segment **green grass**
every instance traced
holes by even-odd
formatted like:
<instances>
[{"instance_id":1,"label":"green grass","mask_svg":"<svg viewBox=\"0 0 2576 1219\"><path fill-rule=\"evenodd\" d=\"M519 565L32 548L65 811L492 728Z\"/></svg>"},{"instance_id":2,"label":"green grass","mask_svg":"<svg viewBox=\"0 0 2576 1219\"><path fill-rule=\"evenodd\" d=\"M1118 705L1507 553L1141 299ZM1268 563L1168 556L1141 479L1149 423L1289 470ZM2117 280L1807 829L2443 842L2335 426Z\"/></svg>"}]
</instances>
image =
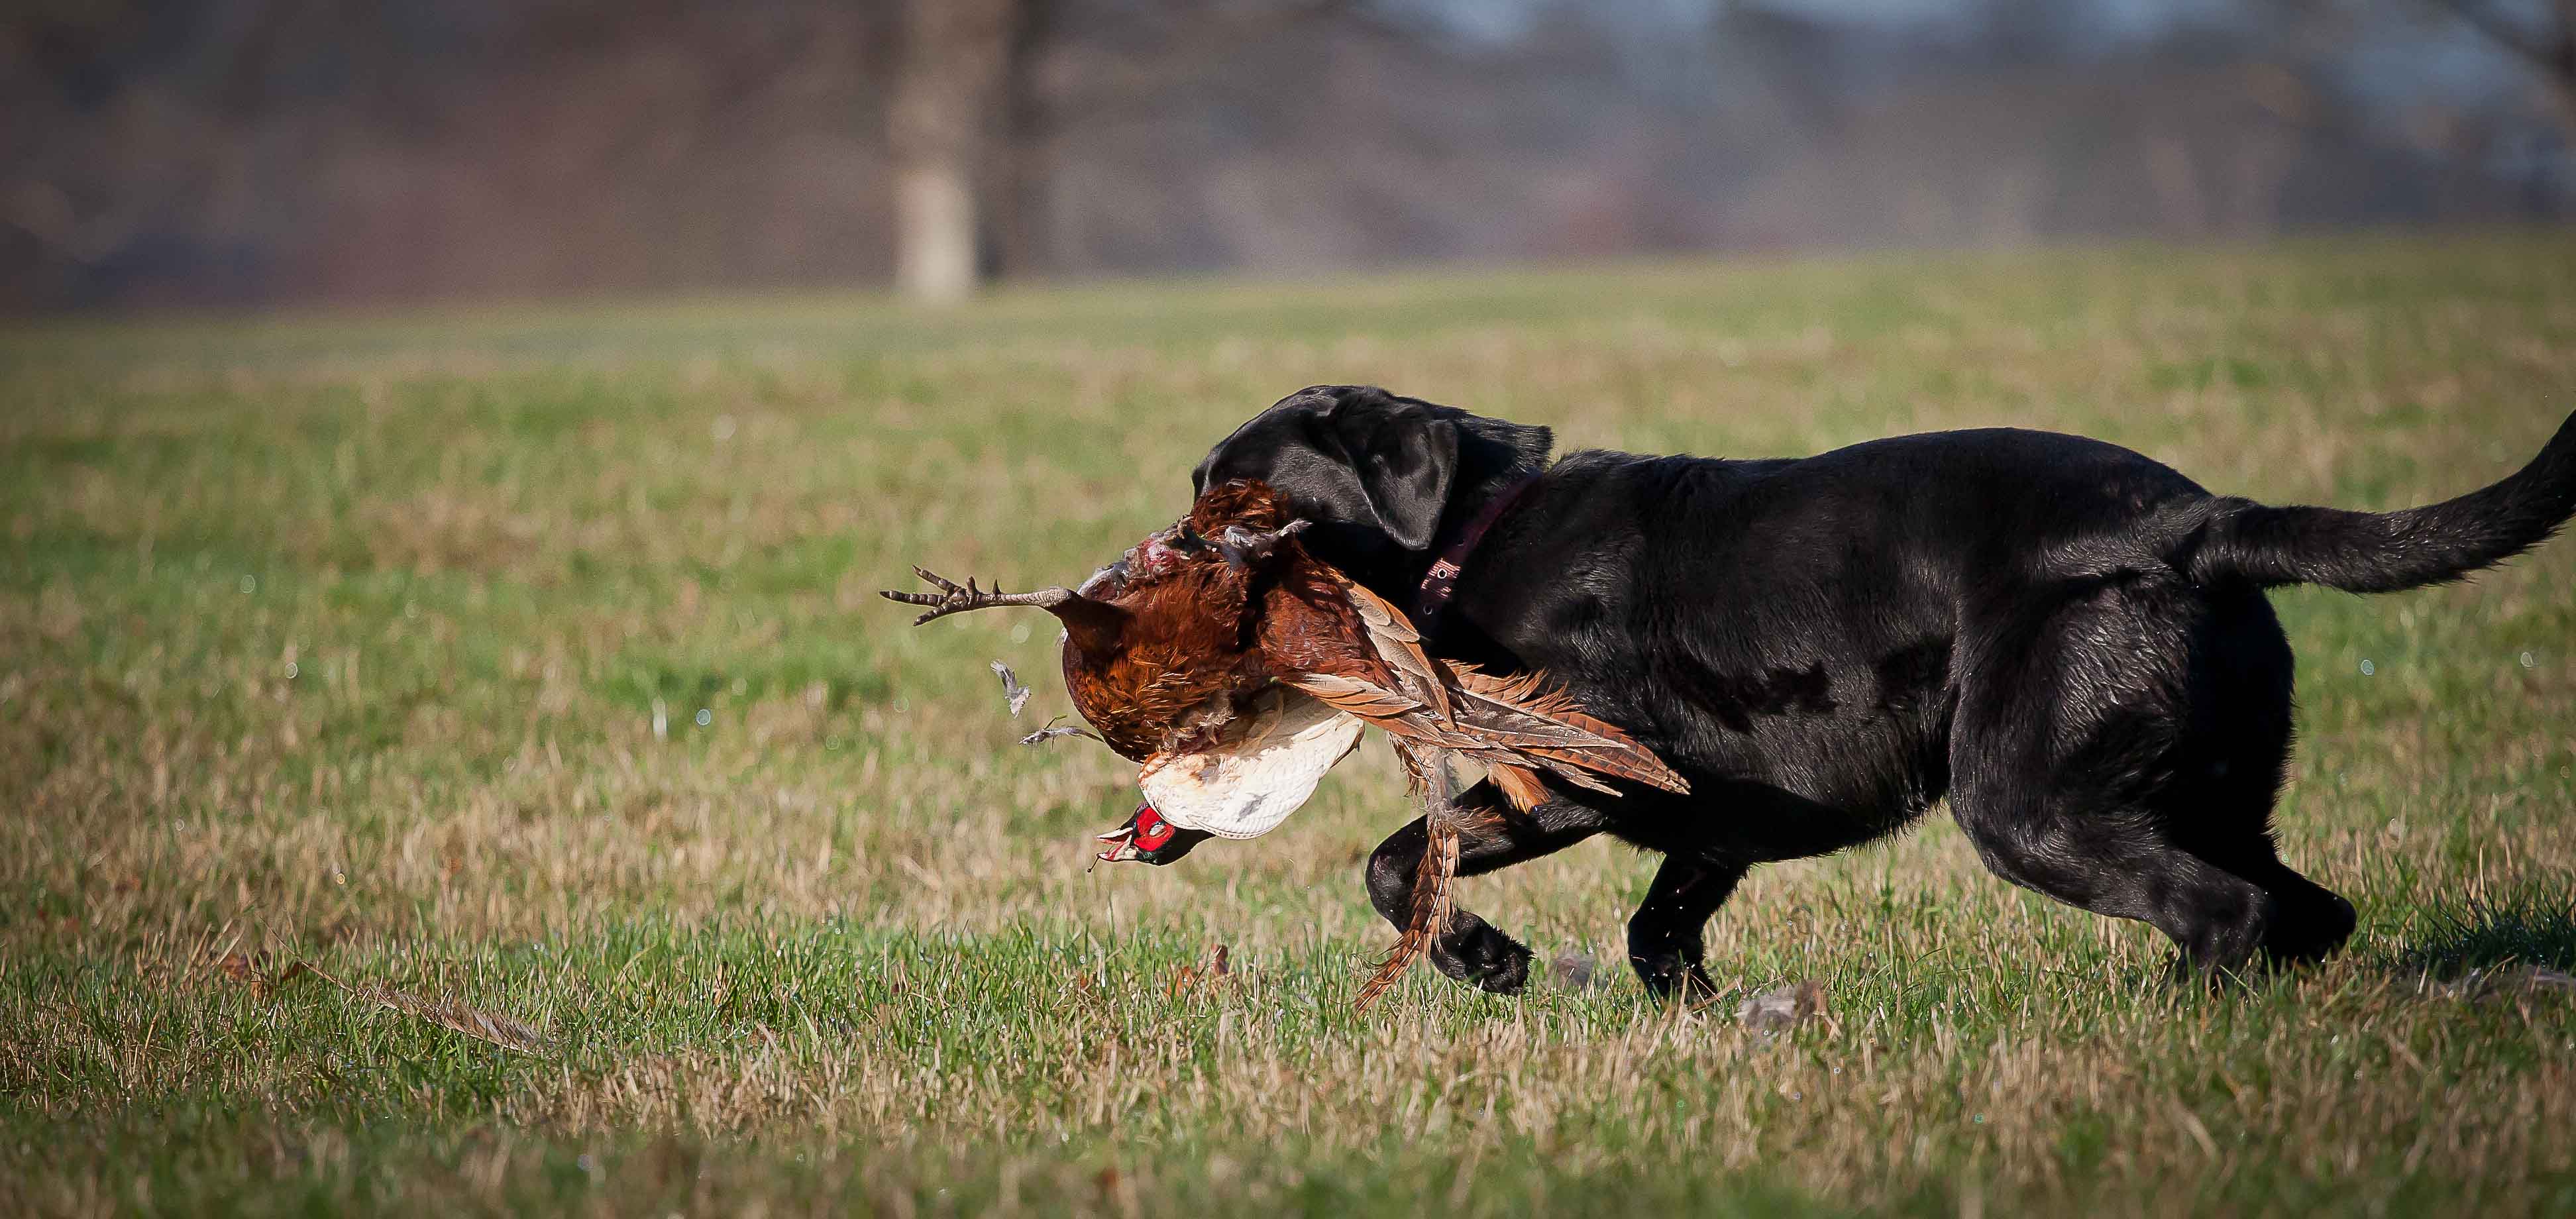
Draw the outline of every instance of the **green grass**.
<instances>
[{"instance_id":1,"label":"green grass","mask_svg":"<svg viewBox=\"0 0 2576 1219\"><path fill-rule=\"evenodd\" d=\"M1943 817L1893 844L1759 871L1710 928L1711 970L1732 994L1808 977L1825 984L1831 1016L1781 1039L1649 1003L1623 966L1622 926L1653 861L1605 842L1464 885L1464 901L1539 949L1598 957L1605 987L1544 970L1525 998L1477 996L1421 971L1367 1016L1347 1004L1387 931L1366 908L1358 862L1409 810L1382 746L1345 765L1287 828L1162 869L1083 869L1086 836L1125 817L1131 776L1088 742L1021 749L986 662L1037 677L1036 718L1064 710L1049 628L982 615L921 630L872 595L915 562L1022 583L1077 577L1180 510L1194 458L1242 417L1304 383L1364 380L1558 429L1563 445L1771 456L1911 430L2006 423L2093 433L2167 460L2214 489L2280 502L2399 507L2482 485L2524 460L2576 402L2576 238L2504 235L2206 251L2128 250L1014 292L944 315L843 298L381 316L42 323L0 339L0 1209L39 1212L1270 1212L2563 1212L2576 1207L2576 1001L2564 992L2456 994L2446 981L2494 964L2576 965L2576 552L2566 541L2470 586L2372 600L2301 590L2276 597L2300 656L2301 748L2279 821L2286 855L2360 906L2354 947L2326 968L2216 996L2167 989L2153 933L2062 908L1991 879ZM518 1055L305 976L263 984L301 960L340 980L531 1023L547 1050ZM1220 983L1187 980L1221 943L1235 967Z\"/></svg>"}]
</instances>

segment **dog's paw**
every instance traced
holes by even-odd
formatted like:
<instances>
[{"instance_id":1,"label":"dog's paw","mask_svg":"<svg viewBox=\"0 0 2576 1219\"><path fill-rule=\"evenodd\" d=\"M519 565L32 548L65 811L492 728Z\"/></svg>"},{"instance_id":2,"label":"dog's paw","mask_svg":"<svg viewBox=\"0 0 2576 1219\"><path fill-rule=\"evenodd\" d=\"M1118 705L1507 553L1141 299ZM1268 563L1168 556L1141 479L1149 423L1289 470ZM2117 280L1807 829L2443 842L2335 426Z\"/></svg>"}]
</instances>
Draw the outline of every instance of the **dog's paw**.
<instances>
[{"instance_id":1,"label":"dog's paw","mask_svg":"<svg viewBox=\"0 0 2576 1219\"><path fill-rule=\"evenodd\" d=\"M1631 963L1651 998L1659 1002L1668 1002L1676 998L1691 1004L1705 1003L1717 995L1717 989L1700 962L1675 951L1648 955L1631 955Z\"/></svg>"},{"instance_id":2,"label":"dog's paw","mask_svg":"<svg viewBox=\"0 0 2576 1219\"><path fill-rule=\"evenodd\" d=\"M1473 984L1490 993L1508 995L1520 993L1527 985L1533 953L1524 945L1492 927L1474 914L1461 911L1453 913L1449 930L1429 954L1434 965L1444 976Z\"/></svg>"}]
</instances>

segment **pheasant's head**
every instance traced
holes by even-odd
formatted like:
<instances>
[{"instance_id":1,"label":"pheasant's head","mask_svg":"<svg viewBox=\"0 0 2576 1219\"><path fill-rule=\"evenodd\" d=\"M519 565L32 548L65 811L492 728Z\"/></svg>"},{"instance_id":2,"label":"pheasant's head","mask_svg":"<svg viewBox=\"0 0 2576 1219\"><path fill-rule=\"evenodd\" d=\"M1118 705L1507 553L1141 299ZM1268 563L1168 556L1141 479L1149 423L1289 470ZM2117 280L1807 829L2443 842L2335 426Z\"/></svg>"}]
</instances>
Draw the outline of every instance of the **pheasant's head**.
<instances>
[{"instance_id":1,"label":"pheasant's head","mask_svg":"<svg viewBox=\"0 0 2576 1219\"><path fill-rule=\"evenodd\" d=\"M1116 830L1097 836L1099 841L1111 845L1095 857L1102 862L1142 861L1159 866L1176 861L1212 835L1176 826L1163 819L1150 804L1140 803L1128 821Z\"/></svg>"}]
</instances>

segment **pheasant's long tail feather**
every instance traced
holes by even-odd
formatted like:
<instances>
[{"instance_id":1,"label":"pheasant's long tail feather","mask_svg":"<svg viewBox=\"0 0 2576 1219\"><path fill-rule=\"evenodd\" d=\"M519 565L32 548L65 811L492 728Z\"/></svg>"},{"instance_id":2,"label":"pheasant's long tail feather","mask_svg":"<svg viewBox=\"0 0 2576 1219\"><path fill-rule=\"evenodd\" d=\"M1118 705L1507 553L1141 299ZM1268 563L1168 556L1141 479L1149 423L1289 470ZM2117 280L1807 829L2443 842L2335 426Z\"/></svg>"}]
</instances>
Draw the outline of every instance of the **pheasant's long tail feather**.
<instances>
[{"instance_id":1,"label":"pheasant's long tail feather","mask_svg":"<svg viewBox=\"0 0 2576 1219\"><path fill-rule=\"evenodd\" d=\"M1460 852L1460 826L1441 761L1434 757L1425 760L1421 768L1431 772L1427 779L1431 808L1425 818L1427 844L1416 868L1407 925L1355 998L1355 1007L1363 1011L1386 993L1444 932L1452 907L1452 889Z\"/></svg>"}]
</instances>

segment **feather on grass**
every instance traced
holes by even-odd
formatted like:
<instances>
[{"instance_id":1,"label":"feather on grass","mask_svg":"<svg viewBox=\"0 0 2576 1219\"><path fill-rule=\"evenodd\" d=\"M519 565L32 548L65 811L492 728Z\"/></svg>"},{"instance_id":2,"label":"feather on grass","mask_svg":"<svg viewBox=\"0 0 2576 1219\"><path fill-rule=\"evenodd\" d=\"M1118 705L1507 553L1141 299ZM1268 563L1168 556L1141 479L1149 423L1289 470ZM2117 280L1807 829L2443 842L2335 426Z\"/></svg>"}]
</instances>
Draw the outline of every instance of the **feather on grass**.
<instances>
[{"instance_id":1,"label":"feather on grass","mask_svg":"<svg viewBox=\"0 0 2576 1219\"><path fill-rule=\"evenodd\" d=\"M435 999L378 985L347 983L309 962L300 959L261 983L262 993L269 993L306 974L320 979L347 996L427 1022L505 1050L537 1057L551 1056L554 1047L541 1031L507 1016L483 1011L453 1000Z\"/></svg>"}]
</instances>

